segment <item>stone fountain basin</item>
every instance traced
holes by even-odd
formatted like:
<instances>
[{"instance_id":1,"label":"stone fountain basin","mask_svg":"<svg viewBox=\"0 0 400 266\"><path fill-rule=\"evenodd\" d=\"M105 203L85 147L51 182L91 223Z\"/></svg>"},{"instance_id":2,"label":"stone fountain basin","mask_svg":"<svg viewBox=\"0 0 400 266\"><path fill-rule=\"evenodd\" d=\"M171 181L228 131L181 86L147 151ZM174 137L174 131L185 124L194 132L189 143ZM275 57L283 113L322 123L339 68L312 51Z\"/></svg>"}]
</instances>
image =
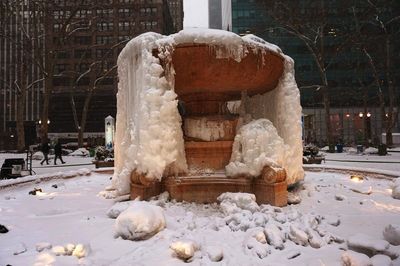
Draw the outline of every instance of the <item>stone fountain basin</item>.
<instances>
[{"instance_id":1,"label":"stone fountain basin","mask_svg":"<svg viewBox=\"0 0 400 266\"><path fill-rule=\"evenodd\" d=\"M279 80L283 73L284 59L281 55L267 49L260 48L255 50L248 46L248 54L238 62L231 58L217 58L217 53L216 48L206 44L195 44L181 44L176 47L172 56L172 61L175 72L175 91L180 99L187 101L199 100L199 94L202 101L223 100L235 100L240 99L242 91L246 91L250 96L267 92L273 90L277 85Z\"/></svg>"}]
</instances>

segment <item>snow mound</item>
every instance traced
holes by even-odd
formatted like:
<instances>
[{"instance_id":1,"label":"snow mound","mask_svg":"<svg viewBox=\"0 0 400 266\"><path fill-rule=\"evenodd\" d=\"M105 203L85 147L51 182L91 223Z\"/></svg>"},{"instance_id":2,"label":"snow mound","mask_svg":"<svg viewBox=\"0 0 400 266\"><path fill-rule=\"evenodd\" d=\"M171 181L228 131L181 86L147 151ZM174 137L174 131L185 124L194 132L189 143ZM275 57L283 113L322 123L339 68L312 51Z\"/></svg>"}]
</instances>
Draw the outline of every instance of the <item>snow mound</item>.
<instances>
[{"instance_id":1,"label":"snow mound","mask_svg":"<svg viewBox=\"0 0 400 266\"><path fill-rule=\"evenodd\" d=\"M369 257L364 254L355 252L350 250L343 253L341 257L342 263L343 266L372 266L371 262L369 258Z\"/></svg>"},{"instance_id":2,"label":"snow mound","mask_svg":"<svg viewBox=\"0 0 400 266\"><path fill-rule=\"evenodd\" d=\"M234 213L239 212L242 210L247 210L253 213L259 210L259 206L256 202L256 198L254 194L246 193L235 193L227 192L222 194L216 199L220 202L220 206L223 212L227 215Z\"/></svg>"},{"instance_id":3,"label":"snow mound","mask_svg":"<svg viewBox=\"0 0 400 266\"><path fill-rule=\"evenodd\" d=\"M388 224L390 225L386 226L383 232L384 239L393 245L400 245L400 224Z\"/></svg>"},{"instance_id":4,"label":"snow mound","mask_svg":"<svg viewBox=\"0 0 400 266\"><path fill-rule=\"evenodd\" d=\"M347 148L347 153L350 154L357 154L357 149L356 149L352 147L351 146L348 150Z\"/></svg>"},{"instance_id":5,"label":"snow mound","mask_svg":"<svg viewBox=\"0 0 400 266\"><path fill-rule=\"evenodd\" d=\"M74 156L78 156L85 157L89 156L89 151L87 149L83 148L78 148L78 149L68 155Z\"/></svg>"},{"instance_id":6,"label":"snow mound","mask_svg":"<svg viewBox=\"0 0 400 266\"><path fill-rule=\"evenodd\" d=\"M264 231L267 238L267 242L276 249L280 249L280 250L284 249L284 245L285 239L286 241L285 235L276 225L271 223L266 226Z\"/></svg>"},{"instance_id":7,"label":"snow mound","mask_svg":"<svg viewBox=\"0 0 400 266\"><path fill-rule=\"evenodd\" d=\"M118 217L122 212L129 208L129 206L133 203L130 201L127 201L123 202L119 202L115 203L112 207L108 209L107 214L108 217L114 219Z\"/></svg>"},{"instance_id":8,"label":"snow mound","mask_svg":"<svg viewBox=\"0 0 400 266\"><path fill-rule=\"evenodd\" d=\"M207 246L205 249L205 252L209 258L212 262L218 262L222 260L223 258L223 250L221 247L212 245L211 246Z\"/></svg>"},{"instance_id":9,"label":"snow mound","mask_svg":"<svg viewBox=\"0 0 400 266\"><path fill-rule=\"evenodd\" d=\"M399 199L400 201L400 177L399 177L395 179L394 182L392 189L392 197L395 199Z\"/></svg>"},{"instance_id":10,"label":"snow mound","mask_svg":"<svg viewBox=\"0 0 400 266\"><path fill-rule=\"evenodd\" d=\"M373 147L369 147L365 149L364 152L364 153L369 154L378 154L378 149Z\"/></svg>"},{"instance_id":11,"label":"snow mound","mask_svg":"<svg viewBox=\"0 0 400 266\"><path fill-rule=\"evenodd\" d=\"M370 259L372 265L375 266L394 266L397 264L392 264L392 260L388 256L379 254L374 256Z\"/></svg>"},{"instance_id":12,"label":"snow mound","mask_svg":"<svg viewBox=\"0 0 400 266\"><path fill-rule=\"evenodd\" d=\"M284 162L285 148L283 140L278 134L278 133L272 122L267 119L257 119L241 127L235 136L230 163L226 167L226 172L228 176L248 175L253 176L259 176L262 170L265 166L276 167L283 167Z\"/></svg>"},{"instance_id":13,"label":"snow mound","mask_svg":"<svg viewBox=\"0 0 400 266\"><path fill-rule=\"evenodd\" d=\"M349 249L360 252L370 255L374 255L378 253L382 253L389 249L390 245L388 241L385 240L375 239L372 238L367 235L363 234L357 234L348 238L347 243Z\"/></svg>"},{"instance_id":14,"label":"snow mound","mask_svg":"<svg viewBox=\"0 0 400 266\"><path fill-rule=\"evenodd\" d=\"M32 160L43 160L44 156L42 152L40 151L35 152L32 156Z\"/></svg>"},{"instance_id":15,"label":"snow mound","mask_svg":"<svg viewBox=\"0 0 400 266\"><path fill-rule=\"evenodd\" d=\"M135 240L147 239L165 228L165 219L163 211L161 207L153 205L147 202L141 201L134 201L131 206L120 214L117 218L115 222L115 235L116 237L120 236L124 239Z\"/></svg>"},{"instance_id":16,"label":"snow mound","mask_svg":"<svg viewBox=\"0 0 400 266\"><path fill-rule=\"evenodd\" d=\"M88 256L90 254L91 250L91 248L89 244L77 244L73 250L72 255L78 258L82 258Z\"/></svg>"},{"instance_id":17,"label":"snow mound","mask_svg":"<svg viewBox=\"0 0 400 266\"><path fill-rule=\"evenodd\" d=\"M177 257L181 259L186 261L193 257L196 251L199 250L199 247L196 242L195 242L191 240L181 240L173 242L170 246L170 247L174 252Z\"/></svg>"}]
</instances>

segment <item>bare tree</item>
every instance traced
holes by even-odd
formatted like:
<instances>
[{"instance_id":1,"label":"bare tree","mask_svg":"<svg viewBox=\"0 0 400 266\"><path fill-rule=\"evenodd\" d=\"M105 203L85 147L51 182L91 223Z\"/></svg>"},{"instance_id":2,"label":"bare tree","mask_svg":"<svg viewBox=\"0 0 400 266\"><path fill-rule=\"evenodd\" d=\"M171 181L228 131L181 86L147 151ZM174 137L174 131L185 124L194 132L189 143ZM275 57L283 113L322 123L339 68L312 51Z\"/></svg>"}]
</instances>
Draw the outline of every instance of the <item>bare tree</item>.
<instances>
[{"instance_id":1,"label":"bare tree","mask_svg":"<svg viewBox=\"0 0 400 266\"><path fill-rule=\"evenodd\" d=\"M310 84L307 88L315 88L321 91L323 99L323 103L325 111L325 118L327 133L327 141L331 150L334 142L331 123L330 110L330 95L329 90L330 86L327 74L330 68L337 58L337 56L349 43L350 36L345 29L345 25L336 24L332 24L330 18L335 15L328 5L330 1L316 0L301 1L301 7L299 2L288 0L258 0L259 3L264 5L263 8L275 22L276 26L264 29L265 30L280 30L298 38L303 43L313 60L319 73L320 84ZM345 14L347 11L347 4L343 4L335 12ZM327 44L329 40L329 49L327 49Z\"/></svg>"},{"instance_id":2,"label":"bare tree","mask_svg":"<svg viewBox=\"0 0 400 266\"><path fill-rule=\"evenodd\" d=\"M367 0L369 1L357 2L353 9L354 20L357 38L354 38L356 47L364 54L376 85L381 115L382 126L386 132L386 144L391 147L393 143L392 131L397 120L399 109L397 103L399 97L394 83L393 72L394 70L393 59L396 53L396 49L395 41L400 35L400 5L398 1L384 0ZM388 92L388 111L386 111L386 105L384 87L386 87ZM355 9L364 9L364 13L357 13Z\"/></svg>"}]
</instances>

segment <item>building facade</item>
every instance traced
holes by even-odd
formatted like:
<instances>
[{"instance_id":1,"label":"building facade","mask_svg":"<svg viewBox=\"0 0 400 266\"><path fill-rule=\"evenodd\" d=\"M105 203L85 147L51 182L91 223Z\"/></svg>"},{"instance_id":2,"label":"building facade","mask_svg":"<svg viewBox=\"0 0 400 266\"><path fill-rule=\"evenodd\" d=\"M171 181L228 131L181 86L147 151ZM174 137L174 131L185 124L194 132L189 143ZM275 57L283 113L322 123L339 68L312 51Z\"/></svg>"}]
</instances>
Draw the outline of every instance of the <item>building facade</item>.
<instances>
[{"instance_id":1,"label":"building facade","mask_svg":"<svg viewBox=\"0 0 400 266\"><path fill-rule=\"evenodd\" d=\"M353 133L360 131L363 125L359 120L363 121L358 115L365 105L371 116L366 119L369 140L377 139L385 131L382 121L382 115L378 108L378 87L373 85L373 74L368 64L368 60L365 56L361 56L359 52L347 47L340 52L336 53L340 34L344 31L353 29L353 15L350 8L347 13L342 11L344 4L340 1L321 1L325 4L327 30L323 49L331 63L327 72L331 109L331 116L330 121L332 126L335 141L346 141L350 143L356 143L359 133ZM325 115L322 92L314 84L321 84L321 78L313 57L304 43L296 36L285 31L274 18L269 15L267 8L261 0L230 0L231 10L232 31L240 35L252 33L282 48L283 52L295 60L296 79L300 89L302 105L306 116L309 140L323 145L326 140L326 130ZM320 1L303 0L294 2L288 1L281 1L285 3L294 4L301 23L305 23L312 18L321 15L316 3L322 3ZM392 67L391 72L397 92L399 92L400 78L400 72L397 67L400 63L400 45L399 38L395 39L392 50ZM400 7L393 4L385 7L383 15L395 16ZM382 76L382 87L384 91L386 103L389 102L387 87ZM365 83L361 86L357 71L362 72ZM400 132L400 121L395 124L393 132ZM397 103L400 102L400 93L397 93ZM365 11L361 8L355 11L361 13Z\"/></svg>"},{"instance_id":2,"label":"building facade","mask_svg":"<svg viewBox=\"0 0 400 266\"><path fill-rule=\"evenodd\" d=\"M34 8L29 6L29 1L20 0L20 8L11 11L7 9L7 5L2 6L2 19L8 34L17 35L21 32L18 28L20 17L25 16L26 28L35 29L35 33L42 38L40 43L42 51L31 55L39 57L35 60L47 60L43 65L30 62L28 82L34 82L26 97L25 120L27 124L32 125L34 133L29 135L30 139L27 144L36 141L31 139L36 137L36 129L39 123L45 122L49 123L49 133L55 133L62 138L62 133L69 136L83 126L85 132L104 132L104 118L110 115L115 117L116 109L117 75L116 62L120 51L130 39L145 32L151 31L163 34L170 34L181 30L183 26L183 0L177 0L81 0L77 1L65 0L45 1L46 12L42 12L42 17L30 22ZM16 95L17 91L13 85L18 78L17 69L20 68L22 48L0 36L0 59L1 67L0 86L2 111L0 117L1 121L1 133L4 139L14 139L16 135L15 122L18 103ZM49 121L40 121L40 115L43 95L46 84L50 84ZM42 78L45 74L50 76L51 82L45 83ZM45 73L40 67L51 65L49 73ZM13 145L0 144L0 149L6 149Z\"/></svg>"}]
</instances>

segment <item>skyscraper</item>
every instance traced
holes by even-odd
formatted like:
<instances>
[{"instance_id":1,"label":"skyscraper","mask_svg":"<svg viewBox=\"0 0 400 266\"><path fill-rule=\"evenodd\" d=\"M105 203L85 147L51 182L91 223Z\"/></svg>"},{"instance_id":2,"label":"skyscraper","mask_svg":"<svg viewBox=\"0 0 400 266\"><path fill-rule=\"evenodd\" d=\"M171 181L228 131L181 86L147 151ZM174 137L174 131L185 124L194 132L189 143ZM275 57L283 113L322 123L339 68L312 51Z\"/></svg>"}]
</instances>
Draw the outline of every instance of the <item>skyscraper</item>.
<instances>
[{"instance_id":1,"label":"skyscraper","mask_svg":"<svg viewBox=\"0 0 400 266\"><path fill-rule=\"evenodd\" d=\"M149 1L139 0L81 0L77 1L65 0L45 1L47 9L36 13L29 1L17 0L17 9L15 3L7 0L1 4L1 19L5 33L15 35L22 34L15 25L20 21L24 21L27 28L38 34L43 53L31 54L38 57L34 61L42 61L45 56L48 66L51 61L50 74L32 61L29 67L29 82L37 80L30 89L26 98L25 120L36 126L47 121L39 121L45 88L44 75L50 75L50 82L46 83L50 87L49 130L56 137L64 138L70 135L83 127L85 132L103 132L103 117L116 114L116 104L117 80L116 61L120 51L130 39L144 32L151 31L163 34L170 34L183 28L183 0L153 0ZM2 111L0 117L1 127L0 134L6 139L13 139L17 136L15 124L18 104L15 83L19 78L17 74L20 67L22 47L0 36L0 96ZM32 14L36 14L37 19L33 21ZM6 145L0 142L0 150ZM46 17L42 14L53 14Z\"/></svg>"}]
</instances>

